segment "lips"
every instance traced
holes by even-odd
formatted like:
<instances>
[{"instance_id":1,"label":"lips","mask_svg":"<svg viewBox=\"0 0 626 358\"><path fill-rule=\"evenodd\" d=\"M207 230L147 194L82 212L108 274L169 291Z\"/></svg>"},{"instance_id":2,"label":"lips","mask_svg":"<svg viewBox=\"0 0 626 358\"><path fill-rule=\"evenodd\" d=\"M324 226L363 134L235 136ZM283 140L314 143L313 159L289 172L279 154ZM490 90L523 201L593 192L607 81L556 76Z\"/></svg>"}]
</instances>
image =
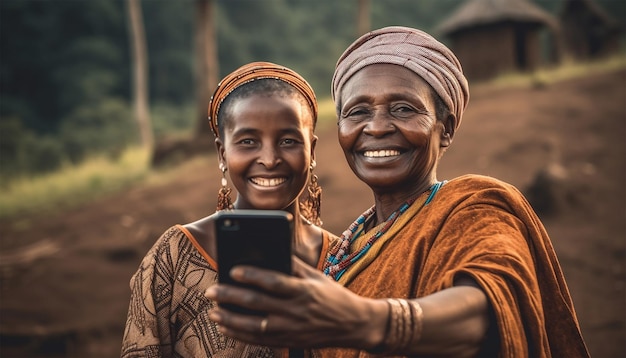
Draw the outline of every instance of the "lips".
<instances>
[{"instance_id":1,"label":"lips","mask_svg":"<svg viewBox=\"0 0 626 358\"><path fill-rule=\"evenodd\" d=\"M400 151L393 149L383 149L381 150L367 150L363 152L363 156L370 158L378 158L393 157L398 156L402 153Z\"/></svg>"},{"instance_id":2,"label":"lips","mask_svg":"<svg viewBox=\"0 0 626 358\"><path fill-rule=\"evenodd\" d=\"M273 187L278 186L282 184L287 181L286 177L267 178L259 177L253 177L249 179L253 183L259 186L266 187Z\"/></svg>"}]
</instances>

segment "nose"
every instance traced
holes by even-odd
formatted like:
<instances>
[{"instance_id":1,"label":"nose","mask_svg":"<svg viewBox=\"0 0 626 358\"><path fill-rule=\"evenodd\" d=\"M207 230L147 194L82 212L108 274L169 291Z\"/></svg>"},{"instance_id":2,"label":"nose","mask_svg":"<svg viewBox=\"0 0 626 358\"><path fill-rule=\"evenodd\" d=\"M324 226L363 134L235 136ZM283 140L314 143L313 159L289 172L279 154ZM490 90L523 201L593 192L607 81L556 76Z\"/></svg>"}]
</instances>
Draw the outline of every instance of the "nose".
<instances>
[{"instance_id":1,"label":"nose","mask_svg":"<svg viewBox=\"0 0 626 358\"><path fill-rule=\"evenodd\" d=\"M381 137L394 132L396 129L392 122L390 117L384 109L378 109L373 112L371 117L363 130L363 132L372 136L377 137Z\"/></svg>"},{"instance_id":2,"label":"nose","mask_svg":"<svg viewBox=\"0 0 626 358\"><path fill-rule=\"evenodd\" d=\"M278 154L278 152L274 146L265 145L261 150L259 157L257 160L257 163L264 165L266 168L271 169L275 167L283 161Z\"/></svg>"}]
</instances>

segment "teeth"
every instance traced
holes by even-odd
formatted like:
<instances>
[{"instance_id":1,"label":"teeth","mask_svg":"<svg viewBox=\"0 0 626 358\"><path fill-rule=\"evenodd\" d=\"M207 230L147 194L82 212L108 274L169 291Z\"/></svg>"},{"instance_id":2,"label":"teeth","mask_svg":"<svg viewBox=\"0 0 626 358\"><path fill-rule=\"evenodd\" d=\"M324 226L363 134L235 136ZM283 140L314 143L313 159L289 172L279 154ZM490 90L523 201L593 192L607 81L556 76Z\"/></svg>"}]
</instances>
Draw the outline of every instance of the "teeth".
<instances>
[{"instance_id":1,"label":"teeth","mask_svg":"<svg viewBox=\"0 0 626 358\"><path fill-rule=\"evenodd\" d=\"M365 151L364 154L365 157L387 157L400 155L400 152L397 150L380 150L376 151Z\"/></svg>"},{"instance_id":2,"label":"teeth","mask_svg":"<svg viewBox=\"0 0 626 358\"><path fill-rule=\"evenodd\" d=\"M269 178L271 179L263 178L251 178L251 181L257 185L266 187L270 187L277 186L285 182L287 178Z\"/></svg>"}]
</instances>

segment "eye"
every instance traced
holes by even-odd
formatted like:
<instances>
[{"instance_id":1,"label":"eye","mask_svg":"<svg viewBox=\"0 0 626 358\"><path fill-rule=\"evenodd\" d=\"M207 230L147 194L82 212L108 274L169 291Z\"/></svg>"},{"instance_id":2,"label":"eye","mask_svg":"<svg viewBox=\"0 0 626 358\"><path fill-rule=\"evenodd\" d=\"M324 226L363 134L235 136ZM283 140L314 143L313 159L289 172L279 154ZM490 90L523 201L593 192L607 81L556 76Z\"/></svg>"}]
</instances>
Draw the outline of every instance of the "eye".
<instances>
[{"instance_id":1,"label":"eye","mask_svg":"<svg viewBox=\"0 0 626 358\"><path fill-rule=\"evenodd\" d=\"M250 146L255 144L255 140L251 138L243 138L245 139L241 139L236 142L237 144Z\"/></svg>"},{"instance_id":2,"label":"eye","mask_svg":"<svg viewBox=\"0 0 626 358\"><path fill-rule=\"evenodd\" d=\"M412 107L406 104L397 104L392 106L391 111L393 113L414 113L418 111Z\"/></svg>"},{"instance_id":3,"label":"eye","mask_svg":"<svg viewBox=\"0 0 626 358\"><path fill-rule=\"evenodd\" d=\"M300 142L299 140L292 138L284 138L280 141L280 145L288 146L295 145L299 144Z\"/></svg>"},{"instance_id":4,"label":"eye","mask_svg":"<svg viewBox=\"0 0 626 358\"><path fill-rule=\"evenodd\" d=\"M392 105L390 111L393 116L399 118L408 118L412 117L416 115L429 115L428 111L422 108L418 108L412 105L405 103L399 103Z\"/></svg>"},{"instance_id":5,"label":"eye","mask_svg":"<svg viewBox=\"0 0 626 358\"><path fill-rule=\"evenodd\" d=\"M357 118L366 116L370 114L370 110L366 107L362 106L358 106L356 107L350 108L350 109L342 113L342 118Z\"/></svg>"}]
</instances>

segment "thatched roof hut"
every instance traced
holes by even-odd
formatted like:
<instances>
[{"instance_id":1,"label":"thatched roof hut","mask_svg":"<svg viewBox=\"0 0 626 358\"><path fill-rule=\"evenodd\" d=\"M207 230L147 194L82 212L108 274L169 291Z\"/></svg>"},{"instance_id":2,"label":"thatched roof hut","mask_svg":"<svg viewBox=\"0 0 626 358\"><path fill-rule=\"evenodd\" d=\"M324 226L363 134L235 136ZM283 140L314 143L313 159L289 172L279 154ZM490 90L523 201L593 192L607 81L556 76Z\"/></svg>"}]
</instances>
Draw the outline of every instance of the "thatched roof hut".
<instances>
[{"instance_id":1,"label":"thatched roof hut","mask_svg":"<svg viewBox=\"0 0 626 358\"><path fill-rule=\"evenodd\" d=\"M617 53L619 50L619 36L624 27L616 19L612 17L593 0L565 0L559 16L561 22L564 47L568 54L577 59L593 59Z\"/></svg>"},{"instance_id":2,"label":"thatched roof hut","mask_svg":"<svg viewBox=\"0 0 626 358\"><path fill-rule=\"evenodd\" d=\"M436 28L436 32L450 39L452 48L459 58L468 77L475 79L485 79L504 72L532 70L540 65L544 60L540 35L541 29L548 29L553 36L557 33L558 23L554 17L528 0L468 0Z\"/></svg>"}]
</instances>

